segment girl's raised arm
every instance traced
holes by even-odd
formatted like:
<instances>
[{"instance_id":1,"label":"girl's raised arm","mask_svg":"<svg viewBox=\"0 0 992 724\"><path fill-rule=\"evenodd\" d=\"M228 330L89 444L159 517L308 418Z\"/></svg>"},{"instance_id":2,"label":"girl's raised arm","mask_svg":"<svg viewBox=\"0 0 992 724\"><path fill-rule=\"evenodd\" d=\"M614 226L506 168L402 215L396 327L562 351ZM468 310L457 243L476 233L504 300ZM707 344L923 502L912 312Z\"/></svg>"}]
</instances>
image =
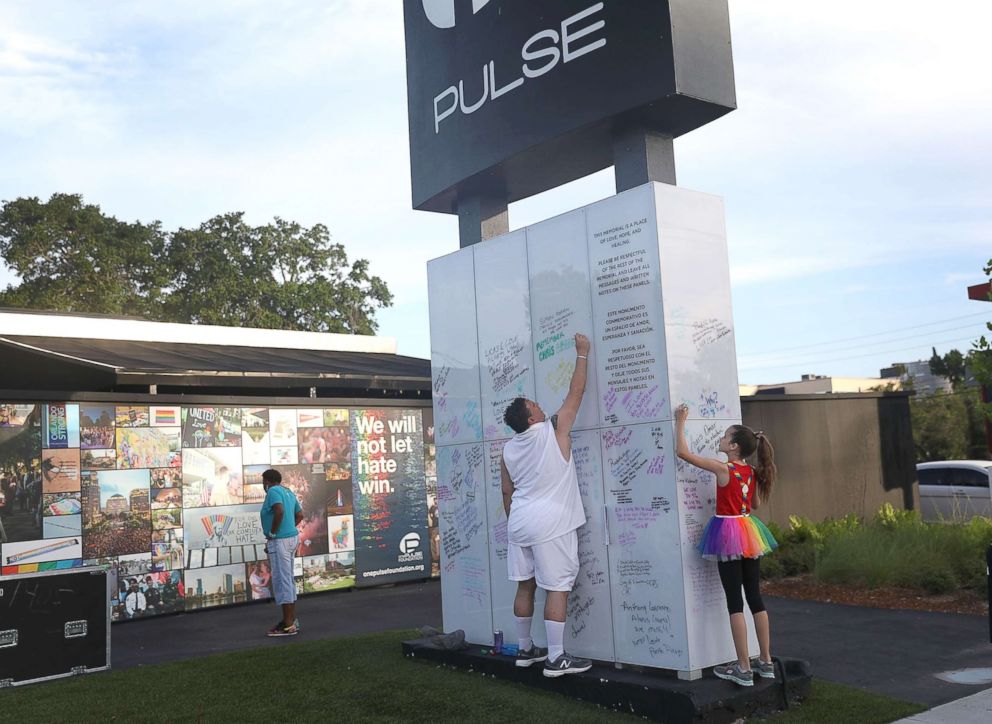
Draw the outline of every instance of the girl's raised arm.
<instances>
[{"instance_id":1,"label":"girl's raised arm","mask_svg":"<svg viewBox=\"0 0 992 724\"><path fill-rule=\"evenodd\" d=\"M717 482L721 488L729 483L729 474L727 463L723 461L694 454L690 451L685 438L685 424L688 414L688 406L683 403L676 408L675 412L676 434L676 452L679 458L695 466L716 474Z\"/></svg>"}]
</instances>

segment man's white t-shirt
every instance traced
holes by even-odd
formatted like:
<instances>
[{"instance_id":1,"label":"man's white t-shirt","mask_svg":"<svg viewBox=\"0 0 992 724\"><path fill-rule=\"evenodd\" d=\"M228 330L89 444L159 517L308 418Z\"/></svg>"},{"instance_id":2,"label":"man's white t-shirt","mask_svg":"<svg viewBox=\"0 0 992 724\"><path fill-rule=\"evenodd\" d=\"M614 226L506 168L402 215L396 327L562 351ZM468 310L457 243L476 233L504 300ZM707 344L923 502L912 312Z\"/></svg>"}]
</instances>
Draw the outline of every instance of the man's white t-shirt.
<instances>
[{"instance_id":1,"label":"man's white t-shirt","mask_svg":"<svg viewBox=\"0 0 992 724\"><path fill-rule=\"evenodd\" d=\"M507 529L509 542L519 546L530 546L551 540L578 528L586 523L579 492L573 456L565 460L557 440L554 428L550 420L531 425L525 432L516 434L503 448L503 459L514 487Z\"/></svg>"}]
</instances>

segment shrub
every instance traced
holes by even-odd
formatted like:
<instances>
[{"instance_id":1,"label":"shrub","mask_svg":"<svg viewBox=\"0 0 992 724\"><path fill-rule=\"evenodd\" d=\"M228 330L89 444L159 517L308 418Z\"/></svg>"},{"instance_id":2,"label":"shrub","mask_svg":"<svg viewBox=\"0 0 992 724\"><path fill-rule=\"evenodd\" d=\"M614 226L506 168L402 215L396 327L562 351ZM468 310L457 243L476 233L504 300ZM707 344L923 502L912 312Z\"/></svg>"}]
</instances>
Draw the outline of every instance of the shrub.
<instances>
[{"instance_id":1,"label":"shrub","mask_svg":"<svg viewBox=\"0 0 992 724\"><path fill-rule=\"evenodd\" d=\"M794 576L812 572L816 564L817 552L813 544L808 541L798 543L792 543L781 546L775 557L779 560L784 576Z\"/></svg>"},{"instance_id":2,"label":"shrub","mask_svg":"<svg viewBox=\"0 0 992 724\"><path fill-rule=\"evenodd\" d=\"M785 569L782 563L781 555L777 553L776 554L763 557L761 561L761 576L766 579L777 578L781 577L785 575Z\"/></svg>"},{"instance_id":3,"label":"shrub","mask_svg":"<svg viewBox=\"0 0 992 724\"><path fill-rule=\"evenodd\" d=\"M769 577L813 572L817 580L845 585L859 585L868 587L899 586L918 588L934 594L965 588L980 592L987 590L985 551L992 542L992 518L975 518L965 524L924 524L916 512L899 510L886 503L870 521L865 522L853 515L814 523L800 516L790 516L790 530L773 532L780 543L780 549L763 567Z\"/></svg>"},{"instance_id":4,"label":"shrub","mask_svg":"<svg viewBox=\"0 0 992 724\"><path fill-rule=\"evenodd\" d=\"M917 511L896 509L891 503L886 502L881 507L875 516L874 523L886 530L894 530L906 527L917 527L921 524L921 520Z\"/></svg>"},{"instance_id":5,"label":"shrub","mask_svg":"<svg viewBox=\"0 0 992 724\"><path fill-rule=\"evenodd\" d=\"M957 582L953 574L948 570L941 568L928 568L920 571L918 575L918 583L925 591L931 594L941 594L948 593L957 588Z\"/></svg>"}]
</instances>

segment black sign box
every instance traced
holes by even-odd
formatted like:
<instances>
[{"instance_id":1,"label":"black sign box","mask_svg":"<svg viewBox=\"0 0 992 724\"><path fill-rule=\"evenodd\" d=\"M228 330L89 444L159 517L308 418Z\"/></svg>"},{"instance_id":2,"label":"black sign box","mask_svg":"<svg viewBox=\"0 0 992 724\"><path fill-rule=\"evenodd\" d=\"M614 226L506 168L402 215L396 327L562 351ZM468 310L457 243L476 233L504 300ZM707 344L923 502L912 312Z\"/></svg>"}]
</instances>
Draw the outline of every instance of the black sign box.
<instances>
[{"instance_id":1,"label":"black sign box","mask_svg":"<svg viewBox=\"0 0 992 724\"><path fill-rule=\"evenodd\" d=\"M108 669L110 665L110 614L107 570L100 568L85 568L69 571L57 571L0 577L0 687L13 686Z\"/></svg>"},{"instance_id":2,"label":"black sign box","mask_svg":"<svg viewBox=\"0 0 992 724\"><path fill-rule=\"evenodd\" d=\"M496 195L513 202L612 165L613 136L633 126L678 137L736 108L727 0L404 0L413 207L454 214L459 193Z\"/></svg>"}]
</instances>

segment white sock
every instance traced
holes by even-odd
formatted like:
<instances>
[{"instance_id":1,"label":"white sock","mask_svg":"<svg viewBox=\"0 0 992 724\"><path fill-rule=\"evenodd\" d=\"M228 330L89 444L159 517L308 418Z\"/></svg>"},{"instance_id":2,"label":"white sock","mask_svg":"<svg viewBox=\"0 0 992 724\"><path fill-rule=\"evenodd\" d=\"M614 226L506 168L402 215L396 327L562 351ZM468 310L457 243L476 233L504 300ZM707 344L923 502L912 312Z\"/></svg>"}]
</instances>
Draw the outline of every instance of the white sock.
<instances>
[{"instance_id":1,"label":"white sock","mask_svg":"<svg viewBox=\"0 0 992 724\"><path fill-rule=\"evenodd\" d=\"M559 622L545 619L545 623L548 641L548 661L554 661L564 653L563 640L565 626L565 622Z\"/></svg>"},{"instance_id":2,"label":"white sock","mask_svg":"<svg viewBox=\"0 0 992 724\"><path fill-rule=\"evenodd\" d=\"M516 624L516 628L519 641L519 650L523 651L528 649L534 644L531 636L532 616L524 617L514 616Z\"/></svg>"}]
</instances>

